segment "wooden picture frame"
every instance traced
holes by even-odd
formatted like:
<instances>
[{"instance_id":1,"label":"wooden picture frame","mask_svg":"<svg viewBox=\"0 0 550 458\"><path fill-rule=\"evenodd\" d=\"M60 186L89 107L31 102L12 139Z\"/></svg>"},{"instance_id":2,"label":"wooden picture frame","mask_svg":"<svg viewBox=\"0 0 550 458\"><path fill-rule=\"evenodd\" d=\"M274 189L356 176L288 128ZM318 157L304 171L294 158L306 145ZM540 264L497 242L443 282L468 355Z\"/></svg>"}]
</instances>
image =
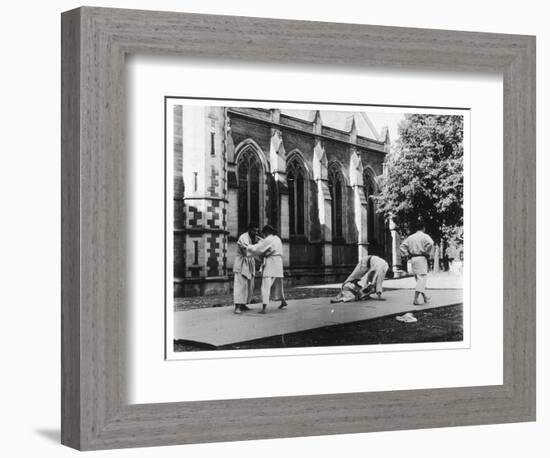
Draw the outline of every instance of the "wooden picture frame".
<instances>
[{"instance_id":1,"label":"wooden picture frame","mask_svg":"<svg viewBox=\"0 0 550 458\"><path fill-rule=\"evenodd\" d=\"M288 437L525 421L535 420L535 37L527 36L236 17L82 7L62 14L62 443L81 450ZM124 60L128 53L148 53L281 62L358 65L502 73L504 89L504 226L503 385L453 388L135 405L126 404L124 359L127 258L125 235L126 168Z\"/></svg>"}]
</instances>

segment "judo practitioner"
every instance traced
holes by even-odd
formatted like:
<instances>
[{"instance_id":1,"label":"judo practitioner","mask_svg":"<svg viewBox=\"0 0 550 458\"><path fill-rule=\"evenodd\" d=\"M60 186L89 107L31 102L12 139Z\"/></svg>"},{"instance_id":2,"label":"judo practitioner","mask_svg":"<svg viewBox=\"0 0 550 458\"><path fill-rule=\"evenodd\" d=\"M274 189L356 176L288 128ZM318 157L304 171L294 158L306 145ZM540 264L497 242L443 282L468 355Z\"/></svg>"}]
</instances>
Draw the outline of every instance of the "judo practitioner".
<instances>
[{"instance_id":1,"label":"judo practitioner","mask_svg":"<svg viewBox=\"0 0 550 458\"><path fill-rule=\"evenodd\" d=\"M258 234L259 229L257 224L251 223L248 227L247 231L240 236L237 242L237 254L235 258L233 267L234 277L234 286L233 291L235 308L233 313L238 314L244 311L252 310L246 305L251 302L253 294L255 282L255 260L253 256L247 254L247 247L259 242L261 239Z\"/></svg>"},{"instance_id":2,"label":"judo practitioner","mask_svg":"<svg viewBox=\"0 0 550 458\"><path fill-rule=\"evenodd\" d=\"M267 306L272 300L281 302L278 308L282 309L286 307L287 303L284 296L283 277L283 247L281 239L276 235L276 231L271 225L266 225L262 230L264 237L261 241L254 245L248 246L247 254L258 257L263 261L262 270L262 283L261 287L262 303L262 310L259 312L265 315Z\"/></svg>"},{"instance_id":3,"label":"judo practitioner","mask_svg":"<svg viewBox=\"0 0 550 458\"><path fill-rule=\"evenodd\" d=\"M358 263L352 272L344 282L340 292L335 298L331 300L332 303L343 302L349 302L355 300L362 300L369 299L371 294L376 292L378 300L383 300L381 296L383 292L383 282L389 267L388 263L383 259L374 255L370 255Z\"/></svg>"},{"instance_id":4,"label":"judo practitioner","mask_svg":"<svg viewBox=\"0 0 550 458\"><path fill-rule=\"evenodd\" d=\"M400 247L400 251L403 257L409 257L413 274L415 275L416 283L413 305L421 305L418 300L421 295L424 299L424 303L428 303L430 298L426 295L428 267L428 261L434 242L430 236L425 233L425 227L422 223L418 223L416 227L416 232L404 240Z\"/></svg>"}]
</instances>

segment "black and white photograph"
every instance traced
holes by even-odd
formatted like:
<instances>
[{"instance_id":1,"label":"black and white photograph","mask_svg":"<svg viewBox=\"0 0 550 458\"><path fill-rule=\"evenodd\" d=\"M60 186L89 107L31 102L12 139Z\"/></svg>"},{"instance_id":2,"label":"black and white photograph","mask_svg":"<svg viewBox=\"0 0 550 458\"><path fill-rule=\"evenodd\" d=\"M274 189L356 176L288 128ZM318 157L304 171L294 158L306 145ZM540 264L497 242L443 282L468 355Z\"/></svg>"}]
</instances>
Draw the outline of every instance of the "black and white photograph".
<instances>
[{"instance_id":1,"label":"black and white photograph","mask_svg":"<svg viewBox=\"0 0 550 458\"><path fill-rule=\"evenodd\" d=\"M467 171L469 110L464 108L409 107L244 100L199 99L173 96L165 98L166 222L166 290L167 356L175 359L191 352L210 352L223 356L222 350L234 350L319 349L377 351L388 349L433 348L468 344L468 260Z\"/></svg>"},{"instance_id":2,"label":"black and white photograph","mask_svg":"<svg viewBox=\"0 0 550 458\"><path fill-rule=\"evenodd\" d=\"M4 3L2 95L2 277L2 457L74 458L79 451L94 452L93 458L294 458L336 458L351 453L409 458L468 458L487 451L499 458L548 456L550 357L549 304L550 245L543 240L550 231L549 137L544 128L550 121L550 30L545 2L485 2L466 0L448 6L434 0L377 2L167 0L95 0L85 6L70 0Z\"/></svg>"}]
</instances>

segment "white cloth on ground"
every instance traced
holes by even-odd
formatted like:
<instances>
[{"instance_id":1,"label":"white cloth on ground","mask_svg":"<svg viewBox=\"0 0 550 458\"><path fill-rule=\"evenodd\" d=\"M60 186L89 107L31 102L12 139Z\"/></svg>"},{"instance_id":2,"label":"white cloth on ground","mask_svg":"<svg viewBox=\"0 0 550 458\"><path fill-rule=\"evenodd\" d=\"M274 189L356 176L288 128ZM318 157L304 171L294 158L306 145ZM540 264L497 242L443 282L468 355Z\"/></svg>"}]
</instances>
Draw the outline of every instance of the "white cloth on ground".
<instances>
[{"instance_id":1,"label":"white cloth on ground","mask_svg":"<svg viewBox=\"0 0 550 458\"><path fill-rule=\"evenodd\" d=\"M406 323L413 323L418 321L417 319L412 313L408 312L403 315L399 316L396 316L396 320Z\"/></svg>"}]
</instances>

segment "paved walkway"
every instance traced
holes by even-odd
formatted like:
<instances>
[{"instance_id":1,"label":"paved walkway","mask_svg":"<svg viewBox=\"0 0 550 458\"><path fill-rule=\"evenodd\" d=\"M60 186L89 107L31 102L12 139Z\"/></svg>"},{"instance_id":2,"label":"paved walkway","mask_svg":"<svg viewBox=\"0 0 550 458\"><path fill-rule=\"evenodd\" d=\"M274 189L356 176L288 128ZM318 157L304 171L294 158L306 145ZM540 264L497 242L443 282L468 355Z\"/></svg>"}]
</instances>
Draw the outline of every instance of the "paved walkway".
<instances>
[{"instance_id":1,"label":"paved walkway","mask_svg":"<svg viewBox=\"0 0 550 458\"><path fill-rule=\"evenodd\" d=\"M431 272L428 277L428 290L439 289L463 289L463 278L461 274L457 274L450 272L443 272L435 273ZM415 281L414 276L405 277L396 279L389 279L384 281L384 289L414 289L416 281ZM339 282L334 284L328 284L299 287L295 287L298 289L302 288L309 289L340 288L341 284Z\"/></svg>"},{"instance_id":2,"label":"paved walkway","mask_svg":"<svg viewBox=\"0 0 550 458\"><path fill-rule=\"evenodd\" d=\"M412 306L412 292L408 288L407 279L394 280L401 289L389 290L384 293L385 301L379 301L375 299L359 302L331 304L329 298L314 298L289 300L288 309L278 311L276 302L270 305L265 315L259 314L260 304L252 306L253 310L236 316L233 312L233 307L220 307L174 312L174 339L182 340L214 346L219 346L273 336L308 330L332 325L355 322L390 315L462 303L462 289L435 289L430 291L431 301L427 306ZM387 280L384 287L392 288Z\"/></svg>"}]
</instances>

